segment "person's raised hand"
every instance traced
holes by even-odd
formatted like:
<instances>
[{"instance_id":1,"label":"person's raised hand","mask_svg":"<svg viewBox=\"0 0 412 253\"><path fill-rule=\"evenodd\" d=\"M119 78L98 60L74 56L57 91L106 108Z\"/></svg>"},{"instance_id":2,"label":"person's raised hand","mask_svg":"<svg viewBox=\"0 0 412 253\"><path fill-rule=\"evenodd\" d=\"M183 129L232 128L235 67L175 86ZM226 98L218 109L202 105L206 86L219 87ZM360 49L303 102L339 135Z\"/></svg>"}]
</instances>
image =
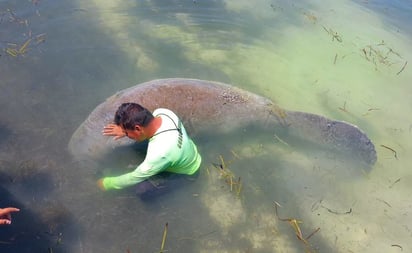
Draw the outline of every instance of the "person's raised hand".
<instances>
[{"instance_id":1,"label":"person's raised hand","mask_svg":"<svg viewBox=\"0 0 412 253\"><path fill-rule=\"evenodd\" d=\"M121 127L118 125L111 123L112 124L107 124L103 129L102 134L106 136L114 136L114 138L112 139L116 140L124 137L126 134L122 127Z\"/></svg>"},{"instance_id":2,"label":"person's raised hand","mask_svg":"<svg viewBox=\"0 0 412 253\"><path fill-rule=\"evenodd\" d=\"M16 212L21 211L17 208L12 207L8 207L6 208L0 208L0 225L6 225L11 224L11 214L12 212Z\"/></svg>"}]
</instances>

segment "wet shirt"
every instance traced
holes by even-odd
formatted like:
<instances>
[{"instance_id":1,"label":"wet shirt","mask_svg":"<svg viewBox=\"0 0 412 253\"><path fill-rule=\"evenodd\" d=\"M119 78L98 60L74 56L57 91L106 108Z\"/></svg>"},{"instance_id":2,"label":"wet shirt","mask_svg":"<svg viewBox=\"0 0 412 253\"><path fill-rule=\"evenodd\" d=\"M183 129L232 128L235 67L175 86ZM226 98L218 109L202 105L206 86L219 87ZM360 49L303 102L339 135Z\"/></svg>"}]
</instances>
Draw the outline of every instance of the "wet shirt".
<instances>
[{"instance_id":1,"label":"wet shirt","mask_svg":"<svg viewBox=\"0 0 412 253\"><path fill-rule=\"evenodd\" d=\"M185 129L181 121L175 113L167 109L159 108L153 112L154 117L162 117L162 123L160 127L153 136L149 139L147 153L144 160L134 171L115 177L106 177L103 181L103 185L106 190L113 189L121 189L141 182L152 176L164 171L182 174L191 175L197 171L201 163L201 157L197 150L196 146L187 134Z\"/></svg>"}]
</instances>

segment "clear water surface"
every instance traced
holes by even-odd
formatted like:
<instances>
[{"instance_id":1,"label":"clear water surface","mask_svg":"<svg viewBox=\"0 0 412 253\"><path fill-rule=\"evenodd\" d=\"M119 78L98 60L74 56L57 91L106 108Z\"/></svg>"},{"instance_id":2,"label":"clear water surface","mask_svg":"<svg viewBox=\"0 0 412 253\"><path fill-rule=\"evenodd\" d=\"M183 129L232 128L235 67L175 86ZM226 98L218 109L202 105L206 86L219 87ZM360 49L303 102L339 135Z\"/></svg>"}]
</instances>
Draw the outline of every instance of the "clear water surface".
<instances>
[{"instance_id":1,"label":"clear water surface","mask_svg":"<svg viewBox=\"0 0 412 253\"><path fill-rule=\"evenodd\" d=\"M194 0L148 1L112 0L54 1L46 0L20 1L0 0L0 204L17 206L22 210L13 216L13 225L0 228L0 252L100 252L160 252L165 223L169 225L163 250L170 252L324 252L412 252L411 155L412 150L411 85L412 5L410 1L262 1L227 0L217 1ZM351 159L338 157L335 153L313 147L303 142L299 145L258 133L240 139L242 130L232 136L221 136L198 142L204 158L202 170L196 181L150 201L143 201L128 190L104 193L97 189L95 181L106 170L105 164L83 167L69 156L67 144L74 131L95 107L114 92L148 80L168 77L182 77L221 81L268 97L285 109L309 112L352 123L364 130L375 144L379 160L369 172L352 163ZM230 189L212 163L221 163L220 155L234 174L242 179L242 188L239 192ZM118 163L119 167L133 168L144 156L138 154ZM281 205L275 214L275 201ZM301 230L301 241L296 235Z\"/></svg>"}]
</instances>

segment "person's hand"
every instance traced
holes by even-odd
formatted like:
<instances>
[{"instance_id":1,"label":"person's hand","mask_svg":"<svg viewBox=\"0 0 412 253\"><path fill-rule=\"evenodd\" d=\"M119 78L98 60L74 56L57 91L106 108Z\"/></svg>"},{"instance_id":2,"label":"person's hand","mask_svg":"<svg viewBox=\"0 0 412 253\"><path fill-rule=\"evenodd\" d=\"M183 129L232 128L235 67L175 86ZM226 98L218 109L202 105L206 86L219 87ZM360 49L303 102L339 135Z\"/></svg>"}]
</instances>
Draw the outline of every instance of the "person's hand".
<instances>
[{"instance_id":1,"label":"person's hand","mask_svg":"<svg viewBox=\"0 0 412 253\"><path fill-rule=\"evenodd\" d=\"M12 207L8 207L6 208L0 208L0 225L6 225L11 224L11 214L12 212L16 212L21 211L17 208Z\"/></svg>"},{"instance_id":2,"label":"person's hand","mask_svg":"<svg viewBox=\"0 0 412 253\"><path fill-rule=\"evenodd\" d=\"M103 178L99 179L97 182L97 186L98 186L100 190L105 191L106 191L106 190L103 183Z\"/></svg>"},{"instance_id":3,"label":"person's hand","mask_svg":"<svg viewBox=\"0 0 412 253\"><path fill-rule=\"evenodd\" d=\"M126 134L122 127L119 126L115 124L107 124L103 129L102 134L106 136L114 136L114 138L112 139L116 140L124 137Z\"/></svg>"}]
</instances>

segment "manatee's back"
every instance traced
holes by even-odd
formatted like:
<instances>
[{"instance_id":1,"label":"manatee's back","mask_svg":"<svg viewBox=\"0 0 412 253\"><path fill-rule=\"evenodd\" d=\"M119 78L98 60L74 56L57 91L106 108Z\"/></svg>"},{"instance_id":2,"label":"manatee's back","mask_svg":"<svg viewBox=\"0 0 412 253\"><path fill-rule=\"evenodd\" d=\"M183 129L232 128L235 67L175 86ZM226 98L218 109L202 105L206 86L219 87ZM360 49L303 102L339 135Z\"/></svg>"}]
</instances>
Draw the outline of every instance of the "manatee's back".
<instances>
[{"instance_id":1,"label":"manatee's back","mask_svg":"<svg viewBox=\"0 0 412 253\"><path fill-rule=\"evenodd\" d=\"M231 132L236 129L241 129L246 126L252 126L267 129L273 132L280 125L282 130L287 132L287 136L297 136L303 140L312 142L328 148L351 154L355 154L368 164L373 165L376 161L376 152L374 146L365 133L355 126L344 122L331 120L319 115L301 112L286 111L278 107L268 99L223 83L192 79L161 79L144 83L121 91L110 97L96 108L74 133L69 144L70 153L78 160L88 159L97 160L103 158L115 148L128 145L134 142L125 137L115 142L111 137L104 136L100 133L104 126L112 121L116 110L123 102L137 102L152 111L157 108L168 108L175 112L182 120L189 134L194 137L198 134L223 134Z\"/></svg>"},{"instance_id":2,"label":"manatee's back","mask_svg":"<svg viewBox=\"0 0 412 253\"><path fill-rule=\"evenodd\" d=\"M268 104L273 103L269 100L246 91L222 83L192 79L162 79L141 84L122 91L109 98L104 104L107 106L104 110L110 111L112 116L120 103L128 101L140 103L147 108L152 111L157 108L164 107L172 110L183 120L190 133L194 130L201 131L215 125L222 129L222 123L230 129L233 118L238 122L256 120L260 119L262 115L262 109Z\"/></svg>"},{"instance_id":3,"label":"manatee's back","mask_svg":"<svg viewBox=\"0 0 412 253\"><path fill-rule=\"evenodd\" d=\"M175 112L182 120L189 134L211 131L227 132L243 124L248 124L252 122L259 122L268 117L270 112L267 108L274 107L273 103L267 99L246 91L221 83L192 79L175 79L163 79L146 82L118 92L99 105L80 126L73 135L69 144L70 152L77 158L84 156L99 158L106 152L113 148L131 143L131 141L125 138L114 142L111 137L103 136L101 133L103 126L113 121L114 113L123 102L136 102L152 111L158 108L167 108Z\"/></svg>"}]
</instances>

